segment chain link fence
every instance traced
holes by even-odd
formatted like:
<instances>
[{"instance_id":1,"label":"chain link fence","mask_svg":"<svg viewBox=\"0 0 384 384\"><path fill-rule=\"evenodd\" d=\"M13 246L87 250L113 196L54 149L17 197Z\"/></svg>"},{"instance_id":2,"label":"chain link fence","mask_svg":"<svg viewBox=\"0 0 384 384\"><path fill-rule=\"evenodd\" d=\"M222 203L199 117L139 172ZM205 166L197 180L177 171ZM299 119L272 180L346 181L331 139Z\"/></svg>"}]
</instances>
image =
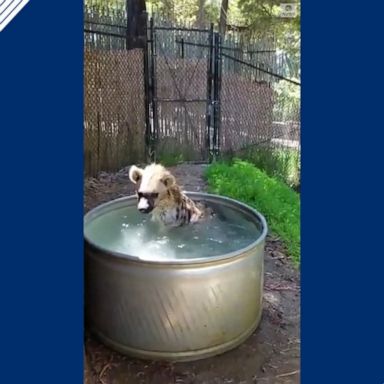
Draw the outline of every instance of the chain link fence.
<instances>
[{"instance_id":1,"label":"chain link fence","mask_svg":"<svg viewBox=\"0 0 384 384\"><path fill-rule=\"evenodd\" d=\"M220 150L223 157L240 157L251 161L271 175L278 177L292 186L300 187L300 85L297 81L286 78L278 73L273 72L273 66L269 66L268 62L256 61L250 62L241 58L224 53L225 49L223 49L222 57L223 63L223 69L221 85L221 104Z\"/></svg>"},{"instance_id":2,"label":"chain link fence","mask_svg":"<svg viewBox=\"0 0 384 384\"><path fill-rule=\"evenodd\" d=\"M207 65L209 32L168 28L154 28L153 37L153 45L156 57L153 61L154 70L155 92L154 99L156 111L156 155L159 160L167 162L172 161L199 161L207 159L207 149L206 145L207 125L206 119L207 109L207 97L208 69Z\"/></svg>"},{"instance_id":3,"label":"chain link fence","mask_svg":"<svg viewBox=\"0 0 384 384\"><path fill-rule=\"evenodd\" d=\"M207 161L212 153L212 141L216 152L225 158L240 157L251 161L269 173L282 179L293 186L300 185L300 91L298 63L279 50L273 34L263 37L245 39L239 32L228 33L224 41L219 42L217 51L213 49L213 30L190 27L176 27L159 23L148 30L148 45L143 49L127 49L127 14L124 8L114 7L106 9L91 4L85 6L84 51L84 139L85 172L87 176L95 176L101 171L115 171L131 163L146 161L149 149L155 149L155 159L166 163L178 161Z\"/></svg>"},{"instance_id":4,"label":"chain link fence","mask_svg":"<svg viewBox=\"0 0 384 384\"><path fill-rule=\"evenodd\" d=\"M265 171L270 175L278 177L292 187L299 188L300 184L300 161L301 157L300 134L300 109L291 105L290 101L281 100L274 89L264 84L253 84L240 79L233 79L233 76L223 76L222 97L221 111L222 115L220 133L220 145L222 157L227 158L237 157L250 161ZM290 118L278 118L283 114ZM234 98L238 99L235 104L231 103Z\"/></svg>"},{"instance_id":5,"label":"chain link fence","mask_svg":"<svg viewBox=\"0 0 384 384\"><path fill-rule=\"evenodd\" d=\"M145 160L145 104L143 50L139 49L126 50L126 13L124 9L102 9L96 6L91 5L84 8L85 16L84 45L84 154L85 172L86 176L95 176L101 171L116 171L130 163Z\"/></svg>"}]
</instances>

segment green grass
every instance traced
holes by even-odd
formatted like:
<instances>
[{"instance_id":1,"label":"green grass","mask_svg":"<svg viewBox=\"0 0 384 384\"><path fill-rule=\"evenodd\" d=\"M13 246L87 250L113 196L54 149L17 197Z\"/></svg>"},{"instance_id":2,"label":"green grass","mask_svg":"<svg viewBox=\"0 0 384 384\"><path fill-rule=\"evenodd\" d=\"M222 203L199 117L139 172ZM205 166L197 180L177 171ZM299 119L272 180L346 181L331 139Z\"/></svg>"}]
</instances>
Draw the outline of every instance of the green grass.
<instances>
[{"instance_id":1,"label":"green grass","mask_svg":"<svg viewBox=\"0 0 384 384\"><path fill-rule=\"evenodd\" d=\"M215 163L209 166L205 172L205 176L208 182L209 192L227 196L243 202L253 207L266 217L270 232L275 234L281 238L289 254L297 266L300 262L300 198L298 194L283 182L273 177L272 178L249 162L239 160L235 160L231 163Z\"/></svg>"},{"instance_id":2,"label":"green grass","mask_svg":"<svg viewBox=\"0 0 384 384\"><path fill-rule=\"evenodd\" d=\"M173 166L186 161L190 161L194 159L194 153L193 148L179 145L181 144L175 139L167 137L160 140L156 145L156 149L157 161L161 163L165 166Z\"/></svg>"},{"instance_id":3,"label":"green grass","mask_svg":"<svg viewBox=\"0 0 384 384\"><path fill-rule=\"evenodd\" d=\"M237 158L251 163L263 170L270 176L278 179L284 182L291 187L296 188L300 186L300 154L297 149L283 148L251 147L242 150L235 154ZM230 155L226 157L230 160L233 155Z\"/></svg>"}]
</instances>

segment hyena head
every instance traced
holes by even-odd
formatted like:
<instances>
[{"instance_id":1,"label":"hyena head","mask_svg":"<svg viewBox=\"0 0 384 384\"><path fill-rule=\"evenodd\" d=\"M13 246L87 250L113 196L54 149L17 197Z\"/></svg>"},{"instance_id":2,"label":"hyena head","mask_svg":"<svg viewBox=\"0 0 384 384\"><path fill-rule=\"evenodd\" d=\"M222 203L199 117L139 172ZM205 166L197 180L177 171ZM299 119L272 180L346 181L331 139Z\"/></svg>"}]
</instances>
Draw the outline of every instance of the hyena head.
<instances>
[{"instance_id":1,"label":"hyena head","mask_svg":"<svg viewBox=\"0 0 384 384\"><path fill-rule=\"evenodd\" d=\"M138 210L143 213L150 213L167 194L167 190L176 182L174 177L164 167L159 164L152 164L142 169L134 165L130 168L129 177L132 182L138 185L137 193L138 201Z\"/></svg>"}]
</instances>

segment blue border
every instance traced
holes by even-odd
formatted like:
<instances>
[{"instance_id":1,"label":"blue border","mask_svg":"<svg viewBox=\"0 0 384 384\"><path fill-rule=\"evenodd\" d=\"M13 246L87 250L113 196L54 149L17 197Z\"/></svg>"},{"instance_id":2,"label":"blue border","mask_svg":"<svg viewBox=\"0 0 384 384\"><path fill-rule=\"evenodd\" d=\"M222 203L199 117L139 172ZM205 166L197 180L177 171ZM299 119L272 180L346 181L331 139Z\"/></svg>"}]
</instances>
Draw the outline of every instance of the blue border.
<instances>
[{"instance_id":1,"label":"blue border","mask_svg":"<svg viewBox=\"0 0 384 384\"><path fill-rule=\"evenodd\" d=\"M17 383L74 383L83 381L83 259L82 255L83 173L82 164L83 142L82 113L83 95L82 66L83 48L82 1L53 4L47 0L31 0L16 18L0 34L0 64L1 186L2 210L0 287L2 308L1 312L2 382ZM383 79L381 75L382 25L380 5L345 1L328 4L319 10L318 3L302 2L303 45L302 177L302 383L384 383L383 361L384 329L382 282L383 268L382 234L383 222L382 146Z\"/></svg>"},{"instance_id":2,"label":"blue border","mask_svg":"<svg viewBox=\"0 0 384 384\"><path fill-rule=\"evenodd\" d=\"M302 5L302 92L302 320L302 383L318 384L331 383L384 383L383 347L384 343L383 248L380 242L383 238L383 158L383 80L380 55L382 48L382 15L380 3L373 4L345 1L326 3L312 3L306 0Z\"/></svg>"},{"instance_id":3,"label":"blue border","mask_svg":"<svg viewBox=\"0 0 384 384\"><path fill-rule=\"evenodd\" d=\"M1 331L1 382L6 383L74 384L83 382L83 240L82 236L83 192L83 7L82 1L53 2L46 0L31 0L0 34L0 121L1 197L2 203L1 216L2 228L0 233L1 243L0 289L1 301L0 327Z\"/></svg>"}]
</instances>

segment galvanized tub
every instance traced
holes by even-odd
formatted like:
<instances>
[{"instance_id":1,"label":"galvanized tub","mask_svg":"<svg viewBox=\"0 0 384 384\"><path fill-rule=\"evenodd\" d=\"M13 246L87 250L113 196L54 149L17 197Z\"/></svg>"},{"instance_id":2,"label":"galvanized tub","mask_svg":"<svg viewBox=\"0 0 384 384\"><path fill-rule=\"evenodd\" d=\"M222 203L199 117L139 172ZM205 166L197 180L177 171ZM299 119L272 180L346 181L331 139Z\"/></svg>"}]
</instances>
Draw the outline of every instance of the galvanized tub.
<instances>
[{"instance_id":1,"label":"galvanized tub","mask_svg":"<svg viewBox=\"0 0 384 384\"><path fill-rule=\"evenodd\" d=\"M262 308L264 258L264 248L267 231L267 225L263 216L251 208L235 200L220 196L201 193L187 192L191 198L225 205L245 213L261 227L261 234L251 245L235 252L207 258L184 260L156 261L144 261L137 258L112 252L98 247L85 237L85 308L87 321L91 329L103 343L120 352L135 357L147 359L175 361L190 361L204 358L222 353L236 347L248 338L257 327L261 318ZM105 212L123 205L137 205L137 200L134 195L105 203L87 213L84 218L84 225Z\"/></svg>"}]
</instances>

